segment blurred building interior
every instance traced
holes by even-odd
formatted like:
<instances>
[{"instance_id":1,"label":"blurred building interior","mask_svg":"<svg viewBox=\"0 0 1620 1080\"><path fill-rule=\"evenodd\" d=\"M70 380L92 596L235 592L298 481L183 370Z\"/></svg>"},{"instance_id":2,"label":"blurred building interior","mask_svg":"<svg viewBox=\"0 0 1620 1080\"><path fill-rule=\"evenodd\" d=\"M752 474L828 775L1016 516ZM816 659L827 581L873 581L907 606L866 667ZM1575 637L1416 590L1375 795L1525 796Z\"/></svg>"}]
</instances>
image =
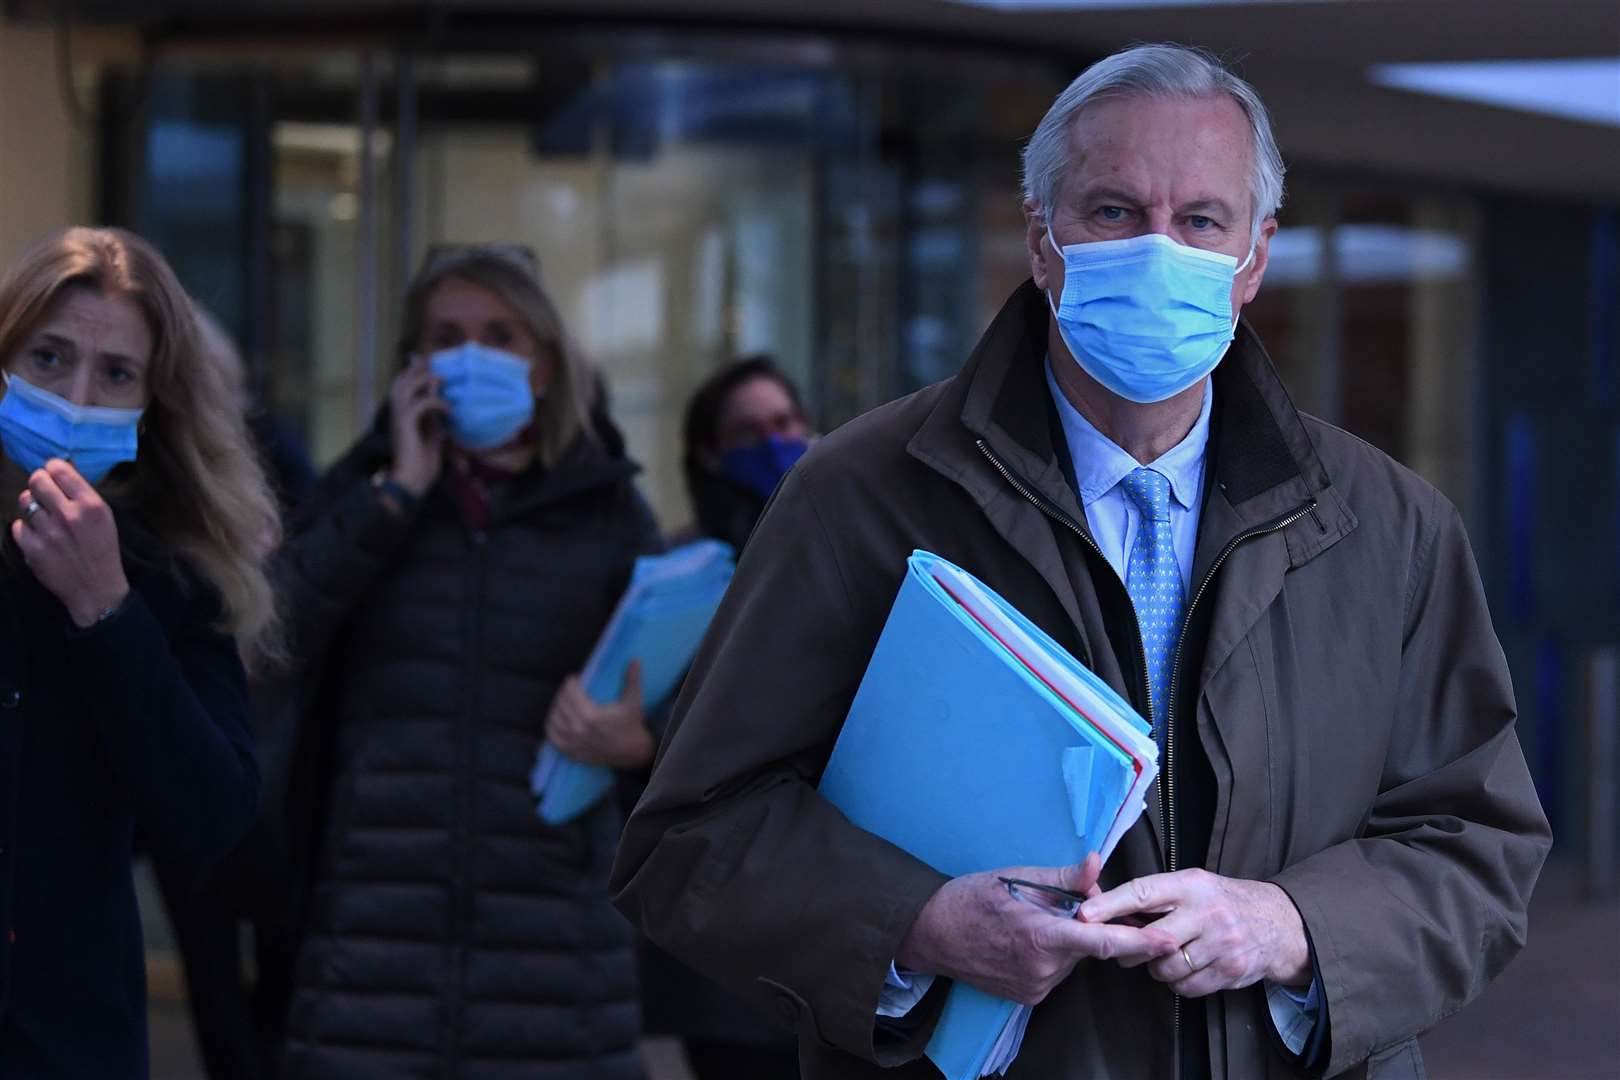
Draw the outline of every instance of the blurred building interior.
<instances>
[{"instance_id":1,"label":"blurred building interior","mask_svg":"<svg viewBox=\"0 0 1620 1080\"><path fill-rule=\"evenodd\" d=\"M690 388L730 356L769 351L804 385L821 428L954 372L1006 295L1027 275L1018 192L1018 149L1058 90L1091 60L1132 41L1171 40L1211 47L1254 83L1270 106L1290 173L1270 270L1250 318L1302 407L1358 433L1439 485L1467 520L1519 692L1521 736L1564 856L1579 862L1588 893L1613 898L1620 850L1620 687L1620 23L1614 0L1293 0L1166 3L1162 0L607 0L587 4L533 0L0 0L0 249L7 260L28 240L71 219L126 225L150 237L242 342L259 395L328 463L368 424L399 358L393 336L401 288L430 244L483 240L530 245L569 324L605 376L648 495L667 529L688 520L678 456L680 414Z\"/></svg>"}]
</instances>

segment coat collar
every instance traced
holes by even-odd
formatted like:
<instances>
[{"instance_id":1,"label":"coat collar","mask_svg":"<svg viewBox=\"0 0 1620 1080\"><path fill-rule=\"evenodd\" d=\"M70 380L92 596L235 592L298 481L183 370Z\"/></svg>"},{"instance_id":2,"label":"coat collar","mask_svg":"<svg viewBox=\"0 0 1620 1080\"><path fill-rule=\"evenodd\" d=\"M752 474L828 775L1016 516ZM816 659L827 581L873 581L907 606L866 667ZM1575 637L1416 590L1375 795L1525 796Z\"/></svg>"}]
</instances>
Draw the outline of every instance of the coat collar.
<instances>
[{"instance_id":1,"label":"coat collar","mask_svg":"<svg viewBox=\"0 0 1620 1080\"><path fill-rule=\"evenodd\" d=\"M534 466L515 477L492 508L493 521L511 520L589 492L628 483L641 468L626 456L624 438L605 413L598 409L591 417L593 438L581 436L550 470ZM364 477L387 465L392 455L388 407L385 403L367 433L333 470Z\"/></svg>"},{"instance_id":2,"label":"coat collar","mask_svg":"<svg viewBox=\"0 0 1620 1080\"><path fill-rule=\"evenodd\" d=\"M550 469L531 468L514 480L494 509L496 519L521 517L533 511L562 502L582 494L628 483L640 468L626 457L613 455L604 444L595 439L580 437L560 461Z\"/></svg>"},{"instance_id":3,"label":"coat collar","mask_svg":"<svg viewBox=\"0 0 1620 1080\"><path fill-rule=\"evenodd\" d=\"M1236 340L1214 374L1214 404L1210 442L1213 487L1205 504L1193 580L1198 581L1231 539L1268 524L1314 502L1311 530L1292 530L1288 536L1289 565L1300 566L1355 528L1355 518L1339 496L1307 430L1259 340L1246 324L1240 324ZM962 484L984 506L1007 481L988 465L980 443L1028 487L1084 528L1086 519L1057 459L1051 421L1052 410L1042 368L1047 349L1049 308L1033 281L1026 281L1009 299L907 448L913 456Z\"/></svg>"},{"instance_id":4,"label":"coat collar","mask_svg":"<svg viewBox=\"0 0 1620 1080\"><path fill-rule=\"evenodd\" d=\"M1049 394L1054 401L1070 455L1075 467L1074 486L1085 509L1105 497L1140 467L1138 462L1087 419L1062 393L1048 357L1043 367ZM1150 466L1168 481L1172 498L1185 510L1200 505L1204 494L1202 480L1207 453L1213 397L1211 386L1206 381L1200 413L1192 428L1182 441L1158 457Z\"/></svg>"}]
</instances>

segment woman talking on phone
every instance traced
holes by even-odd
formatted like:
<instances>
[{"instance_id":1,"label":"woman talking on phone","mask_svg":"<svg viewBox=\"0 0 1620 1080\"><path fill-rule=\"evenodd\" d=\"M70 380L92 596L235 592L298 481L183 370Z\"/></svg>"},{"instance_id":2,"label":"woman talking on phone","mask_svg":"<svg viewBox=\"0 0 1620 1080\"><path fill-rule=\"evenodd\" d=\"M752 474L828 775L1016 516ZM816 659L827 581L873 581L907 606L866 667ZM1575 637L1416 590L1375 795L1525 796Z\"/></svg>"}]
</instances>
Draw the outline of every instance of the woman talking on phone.
<instances>
[{"instance_id":1,"label":"woman talking on phone","mask_svg":"<svg viewBox=\"0 0 1620 1080\"><path fill-rule=\"evenodd\" d=\"M475 246L432 255L405 297L400 371L379 424L323 478L285 549L289 610L298 655L313 661L318 689L304 736L328 740L325 798L285 1055L285 1077L545 1077L549 1080L631 1080L641 1075L632 930L609 904L606 881L622 820L612 798L561 827L539 821L527 778L543 735L576 759L632 770L649 764L654 748L633 676L616 702L590 702L576 676L626 586L636 556L658 550L660 539L615 432L594 410L592 376L521 251Z\"/></svg>"},{"instance_id":2,"label":"woman talking on phone","mask_svg":"<svg viewBox=\"0 0 1620 1080\"><path fill-rule=\"evenodd\" d=\"M146 1077L145 956L130 866L133 832L173 863L202 870L234 845L252 821L260 782L245 718L245 679L239 655L271 653L272 602L260 559L276 539L276 512L241 419L216 366L201 356L190 302L162 258L141 239L120 230L69 228L38 242L0 279L0 362L5 386L0 405L0 510L6 529L0 550L0 1076L37 1078Z\"/></svg>"}]
</instances>

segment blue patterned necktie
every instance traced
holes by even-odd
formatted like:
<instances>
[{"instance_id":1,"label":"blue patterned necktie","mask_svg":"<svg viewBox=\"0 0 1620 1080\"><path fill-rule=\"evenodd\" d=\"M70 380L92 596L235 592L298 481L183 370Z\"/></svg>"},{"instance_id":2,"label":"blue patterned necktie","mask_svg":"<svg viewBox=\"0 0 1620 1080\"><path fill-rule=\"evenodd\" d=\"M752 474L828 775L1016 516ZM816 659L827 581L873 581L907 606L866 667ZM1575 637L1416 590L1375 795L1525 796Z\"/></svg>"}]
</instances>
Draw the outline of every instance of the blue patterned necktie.
<instances>
[{"instance_id":1,"label":"blue patterned necktie","mask_svg":"<svg viewBox=\"0 0 1620 1080\"><path fill-rule=\"evenodd\" d=\"M1120 482L1140 513L1140 523L1129 556L1126 585L1137 615L1145 652L1153 726L1162 751L1165 739L1164 724L1173 659L1185 603L1184 588L1173 542L1170 514L1170 485L1168 479L1149 468L1137 468Z\"/></svg>"}]
</instances>

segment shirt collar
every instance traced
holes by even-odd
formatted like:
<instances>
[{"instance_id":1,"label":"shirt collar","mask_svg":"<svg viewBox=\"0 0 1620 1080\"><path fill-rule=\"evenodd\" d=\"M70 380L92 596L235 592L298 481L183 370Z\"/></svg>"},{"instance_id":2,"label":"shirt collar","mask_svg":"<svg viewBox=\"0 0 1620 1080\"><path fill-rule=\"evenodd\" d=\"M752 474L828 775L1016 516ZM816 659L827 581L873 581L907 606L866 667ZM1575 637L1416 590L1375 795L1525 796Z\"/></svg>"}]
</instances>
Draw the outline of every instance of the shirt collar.
<instances>
[{"instance_id":1,"label":"shirt collar","mask_svg":"<svg viewBox=\"0 0 1620 1080\"><path fill-rule=\"evenodd\" d=\"M1106 494L1140 465L1132 456L1102 433L1073 406L1057 384L1049 356L1044 368L1049 389L1056 404L1072 458L1082 504L1087 507ZM1203 470L1209 435L1213 395L1212 380L1206 380L1201 411L1191 430L1182 441L1149 465L1170 482L1173 497L1185 509L1192 509L1201 497Z\"/></svg>"}]
</instances>

